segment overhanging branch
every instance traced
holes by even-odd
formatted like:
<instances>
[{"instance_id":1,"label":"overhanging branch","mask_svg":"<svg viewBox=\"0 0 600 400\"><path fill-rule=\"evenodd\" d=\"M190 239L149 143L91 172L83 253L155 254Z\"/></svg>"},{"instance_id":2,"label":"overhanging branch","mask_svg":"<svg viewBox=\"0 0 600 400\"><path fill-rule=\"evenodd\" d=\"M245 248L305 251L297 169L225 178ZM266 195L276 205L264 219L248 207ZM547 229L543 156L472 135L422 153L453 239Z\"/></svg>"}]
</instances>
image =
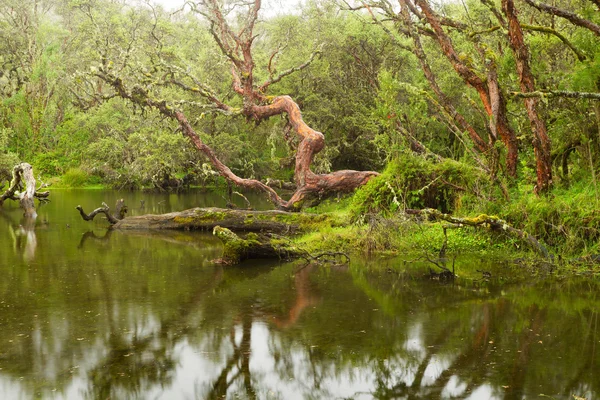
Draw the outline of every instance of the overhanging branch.
<instances>
[{"instance_id":1,"label":"overhanging branch","mask_svg":"<svg viewBox=\"0 0 600 400\"><path fill-rule=\"evenodd\" d=\"M600 100L600 93L581 92L567 91L537 91L533 92L511 92L511 96L518 98L548 98L561 97L581 99L587 99Z\"/></svg>"}]
</instances>

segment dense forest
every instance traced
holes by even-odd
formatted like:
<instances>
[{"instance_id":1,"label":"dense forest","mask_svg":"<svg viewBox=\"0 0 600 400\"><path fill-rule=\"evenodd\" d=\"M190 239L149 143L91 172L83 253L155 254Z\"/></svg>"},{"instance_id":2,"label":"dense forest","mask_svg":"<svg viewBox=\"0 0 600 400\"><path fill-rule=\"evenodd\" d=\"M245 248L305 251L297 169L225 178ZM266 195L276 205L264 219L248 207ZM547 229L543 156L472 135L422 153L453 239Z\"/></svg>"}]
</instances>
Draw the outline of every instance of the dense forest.
<instances>
[{"instance_id":1,"label":"dense forest","mask_svg":"<svg viewBox=\"0 0 600 400\"><path fill-rule=\"evenodd\" d=\"M425 0L375 1L308 0L295 12L277 14L261 8L261 2L207 0L187 3L178 10L166 10L155 3L105 0L1 0L0 5L0 186L9 180L12 167L20 161L30 162L43 180L66 186L105 185L113 188L175 190L188 185L222 186L226 181L264 193L280 209L298 209L337 193L361 188L348 203L356 220L376 212L390 217L399 210L429 208L454 213L482 212L501 216L551 245L560 246L566 251L593 253L600 234L597 171L600 161L600 4L599 0L554 0L550 3L531 0L429 1ZM283 186L297 189L290 201L271 188Z\"/></svg>"}]
</instances>

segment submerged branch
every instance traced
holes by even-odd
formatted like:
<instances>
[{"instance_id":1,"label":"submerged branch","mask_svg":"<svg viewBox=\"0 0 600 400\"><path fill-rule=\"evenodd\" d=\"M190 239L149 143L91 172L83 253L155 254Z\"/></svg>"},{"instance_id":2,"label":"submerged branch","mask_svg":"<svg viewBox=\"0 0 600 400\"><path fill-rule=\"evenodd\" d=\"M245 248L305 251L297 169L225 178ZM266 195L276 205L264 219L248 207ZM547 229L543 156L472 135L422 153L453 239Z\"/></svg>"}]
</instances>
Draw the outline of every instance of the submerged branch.
<instances>
[{"instance_id":1,"label":"submerged branch","mask_svg":"<svg viewBox=\"0 0 600 400\"><path fill-rule=\"evenodd\" d=\"M102 203L102 207L97 208L87 215L80 204L76 208L80 213L81 217L86 221L91 221L99 214L104 214L111 225L115 224L124 218L127 211L127 207L124 203L124 199L118 199L115 208L116 212L115 215L111 214L109 206L104 202Z\"/></svg>"}]
</instances>

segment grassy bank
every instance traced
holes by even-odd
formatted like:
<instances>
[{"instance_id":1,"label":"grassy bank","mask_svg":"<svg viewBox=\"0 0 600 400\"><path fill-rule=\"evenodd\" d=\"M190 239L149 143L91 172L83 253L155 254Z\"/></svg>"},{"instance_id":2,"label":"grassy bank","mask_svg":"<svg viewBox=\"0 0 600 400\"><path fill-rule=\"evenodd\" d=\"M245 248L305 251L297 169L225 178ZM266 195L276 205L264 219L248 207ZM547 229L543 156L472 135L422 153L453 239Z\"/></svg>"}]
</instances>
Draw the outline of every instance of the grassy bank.
<instances>
[{"instance_id":1,"label":"grassy bank","mask_svg":"<svg viewBox=\"0 0 600 400\"><path fill-rule=\"evenodd\" d=\"M385 171L351 196L327 200L306 212L333 215L336 221L345 221L332 226L326 222L309 226L304 234L292 240L310 252L332 250L387 257L404 256L436 259L443 246L448 257L471 255L488 259L539 259L524 240L482 228L465 227L443 231L449 223L429 221L406 216L403 210L430 207L461 217L483 214L499 217L512 226L533 235L548 249L552 256L553 263L572 271L582 272L597 271L595 260L600 252L600 220L599 197L593 182L582 179L568 186L561 181L546 197L532 194L531 183L524 180L519 184L502 183L507 189L505 194L498 182L492 182L485 174L463 163L450 160L435 162L416 156L404 156L389 163ZM106 185L91 178L81 171L74 169L60 177L49 180L53 188L106 189Z\"/></svg>"}]
</instances>

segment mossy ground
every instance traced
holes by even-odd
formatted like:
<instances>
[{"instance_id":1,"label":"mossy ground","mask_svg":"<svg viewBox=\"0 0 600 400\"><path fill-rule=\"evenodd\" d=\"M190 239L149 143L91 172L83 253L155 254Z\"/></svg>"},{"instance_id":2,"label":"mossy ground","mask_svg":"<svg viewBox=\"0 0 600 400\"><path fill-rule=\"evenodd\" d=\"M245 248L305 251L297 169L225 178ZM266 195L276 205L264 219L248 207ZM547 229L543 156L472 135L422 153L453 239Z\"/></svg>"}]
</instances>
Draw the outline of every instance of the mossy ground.
<instances>
[{"instance_id":1,"label":"mossy ground","mask_svg":"<svg viewBox=\"0 0 600 400\"><path fill-rule=\"evenodd\" d=\"M407 167L407 162L391 163L387 170L348 198L328 200L309 210L314 213L328 213L347 220L347 225L335 227L321 226L295 239L298 244L313 252L331 250L388 256L406 255L411 258L427 255L433 258L437 256L445 240L443 227L449 225L444 222L417 221L403 216L402 208L420 208L428 204L459 217L471 217L481 214L495 215L505 220L511 225L534 236L550 251L552 268L541 268L555 273L600 275L600 197L593 182L583 182L567 187L556 186L548 195L538 196L533 193L531 185L522 184L509 187L509 199L505 198L497 187L480 176L476 187L471 190L453 190L447 186L437 186L431 182L448 181L452 178L455 186L467 188L475 175L462 179L460 166L453 165L433 168L424 163L410 161L408 166L420 172L407 174L401 169ZM475 256L482 259L517 260L520 266L533 272L541 265L539 256L535 255L524 241L482 228L463 227L455 229L447 229L447 257ZM409 176L420 181L407 188L406 183Z\"/></svg>"}]
</instances>

